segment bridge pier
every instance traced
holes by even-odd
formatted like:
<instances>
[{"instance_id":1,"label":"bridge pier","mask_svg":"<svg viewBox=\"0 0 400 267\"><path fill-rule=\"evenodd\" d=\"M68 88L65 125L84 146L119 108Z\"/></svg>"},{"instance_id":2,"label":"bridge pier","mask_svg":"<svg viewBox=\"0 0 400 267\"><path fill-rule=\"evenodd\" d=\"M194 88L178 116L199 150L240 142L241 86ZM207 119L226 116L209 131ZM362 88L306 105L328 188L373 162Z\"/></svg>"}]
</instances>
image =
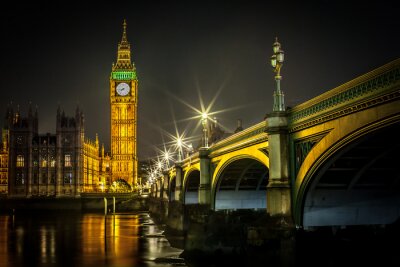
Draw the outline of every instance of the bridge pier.
<instances>
[{"instance_id":1,"label":"bridge pier","mask_svg":"<svg viewBox=\"0 0 400 267\"><path fill-rule=\"evenodd\" d=\"M167 201L169 200L169 184L170 180L169 177L168 172L164 172L163 175L162 185L163 189L162 198Z\"/></svg>"},{"instance_id":2,"label":"bridge pier","mask_svg":"<svg viewBox=\"0 0 400 267\"><path fill-rule=\"evenodd\" d=\"M210 206L211 202L211 183L210 164L210 160L208 156L209 153L208 148L200 148L199 150L200 166L200 176L199 197L199 204L203 204L208 205Z\"/></svg>"},{"instance_id":3,"label":"bridge pier","mask_svg":"<svg viewBox=\"0 0 400 267\"><path fill-rule=\"evenodd\" d=\"M175 167L176 172L175 183L175 193L174 191L175 196L175 200L180 202L181 204L182 202L182 196L181 192L182 188L182 179L183 175L182 168L179 164L176 164Z\"/></svg>"},{"instance_id":4,"label":"bridge pier","mask_svg":"<svg viewBox=\"0 0 400 267\"><path fill-rule=\"evenodd\" d=\"M288 122L286 112L274 112L269 114L267 119L268 125L267 131L269 138L269 156L270 160L269 165L269 181L267 187L267 211L270 216L281 216L288 217L292 222L291 215L291 192L289 176L289 151L288 128Z\"/></svg>"},{"instance_id":5,"label":"bridge pier","mask_svg":"<svg viewBox=\"0 0 400 267\"><path fill-rule=\"evenodd\" d=\"M163 189L162 187L162 183L161 178L158 178L156 182L157 184L157 189L158 189L156 193L156 198L161 198Z\"/></svg>"}]
</instances>

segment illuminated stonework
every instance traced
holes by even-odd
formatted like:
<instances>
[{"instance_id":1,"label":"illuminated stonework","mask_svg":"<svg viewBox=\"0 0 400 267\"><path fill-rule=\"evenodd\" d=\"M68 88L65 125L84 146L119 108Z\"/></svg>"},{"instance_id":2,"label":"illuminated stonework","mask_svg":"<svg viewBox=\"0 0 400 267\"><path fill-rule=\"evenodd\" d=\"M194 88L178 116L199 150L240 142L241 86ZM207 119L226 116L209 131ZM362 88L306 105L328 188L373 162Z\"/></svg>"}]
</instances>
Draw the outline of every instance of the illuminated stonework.
<instances>
[{"instance_id":1,"label":"illuminated stonework","mask_svg":"<svg viewBox=\"0 0 400 267\"><path fill-rule=\"evenodd\" d=\"M117 63L113 65L110 77L110 93L111 115L111 152L112 158L111 163L112 181L122 178L132 185L135 186L137 182L137 142L136 138L137 128L137 98L138 82L135 67L131 60L131 53L130 46L126 36L126 23L124 20L122 39L118 46Z\"/></svg>"},{"instance_id":2,"label":"illuminated stonework","mask_svg":"<svg viewBox=\"0 0 400 267\"><path fill-rule=\"evenodd\" d=\"M0 194L3 194L8 192L8 164L9 136L9 130L7 129L3 129L2 132L0 147Z\"/></svg>"}]
</instances>

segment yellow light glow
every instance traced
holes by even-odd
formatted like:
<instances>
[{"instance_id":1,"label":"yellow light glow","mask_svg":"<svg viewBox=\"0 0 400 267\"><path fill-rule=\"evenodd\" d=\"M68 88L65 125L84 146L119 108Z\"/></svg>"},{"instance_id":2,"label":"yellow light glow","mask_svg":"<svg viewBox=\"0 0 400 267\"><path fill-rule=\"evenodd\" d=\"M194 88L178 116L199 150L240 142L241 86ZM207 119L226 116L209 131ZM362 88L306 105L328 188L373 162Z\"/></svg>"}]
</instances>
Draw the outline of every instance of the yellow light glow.
<instances>
[{"instance_id":1,"label":"yellow light glow","mask_svg":"<svg viewBox=\"0 0 400 267\"><path fill-rule=\"evenodd\" d=\"M182 142L181 138L177 138L177 145L178 147L182 147Z\"/></svg>"}]
</instances>

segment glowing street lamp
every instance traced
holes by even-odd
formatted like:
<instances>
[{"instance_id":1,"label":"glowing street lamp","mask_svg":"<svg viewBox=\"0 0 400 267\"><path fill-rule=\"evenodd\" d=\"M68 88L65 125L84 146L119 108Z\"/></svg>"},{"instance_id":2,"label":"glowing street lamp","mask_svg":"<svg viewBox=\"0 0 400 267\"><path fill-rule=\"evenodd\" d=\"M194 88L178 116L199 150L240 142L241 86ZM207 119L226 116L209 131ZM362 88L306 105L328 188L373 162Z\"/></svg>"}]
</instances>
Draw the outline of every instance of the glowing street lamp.
<instances>
[{"instance_id":1,"label":"glowing street lamp","mask_svg":"<svg viewBox=\"0 0 400 267\"><path fill-rule=\"evenodd\" d=\"M170 155L168 151L165 151L163 160L165 161L166 167L168 170L169 166Z\"/></svg>"},{"instance_id":2,"label":"glowing street lamp","mask_svg":"<svg viewBox=\"0 0 400 267\"><path fill-rule=\"evenodd\" d=\"M271 57L271 66L274 68L276 85L276 89L274 92L274 100L273 111L285 111L284 97L284 93L280 90L280 82L282 78L281 74L280 76L280 71L284 61L284 52L281 48L281 44L278 41L278 40L277 36L273 45L273 50L274 54Z\"/></svg>"},{"instance_id":3,"label":"glowing street lamp","mask_svg":"<svg viewBox=\"0 0 400 267\"><path fill-rule=\"evenodd\" d=\"M162 168L162 163L163 162L159 161L157 163L157 167L160 171Z\"/></svg>"},{"instance_id":4,"label":"glowing street lamp","mask_svg":"<svg viewBox=\"0 0 400 267\"><path fill-rule=\"evenodd\" d=\"M203 147L208 147L208 139L207 126L207 122L208 114L205 112L203 112L201 116L201 118L203 129Z\"/></svg>"}]
</instances>

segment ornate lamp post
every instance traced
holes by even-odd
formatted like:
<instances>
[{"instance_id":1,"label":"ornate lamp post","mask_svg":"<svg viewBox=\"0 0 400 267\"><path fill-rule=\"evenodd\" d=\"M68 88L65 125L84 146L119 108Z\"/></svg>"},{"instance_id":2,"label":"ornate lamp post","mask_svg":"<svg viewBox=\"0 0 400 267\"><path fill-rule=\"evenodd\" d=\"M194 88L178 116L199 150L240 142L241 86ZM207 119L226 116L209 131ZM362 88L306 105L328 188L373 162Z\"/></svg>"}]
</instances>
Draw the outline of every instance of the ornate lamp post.
<instances>
[{"instance_id":1,"label":"ornate lamp post","mask_svg":"<svg viewBox=\"0 0 400 267\"><path fill-rule=\"evenodd\" d=\"M203 147L208 147L208 139L207 126L207 122L208 114L204 112L201 116L202 120L203 130Z\"/></svg>"},{"instance_id":2,"label":"ornate lamp post","mask_svg":"<svg viewBox=\"0 0 400 267\"><path fill-rule=\"evenodd\" d=\"M284 61L284 52L281 48L281 44L278 41L278 40L277 36L273 45L273 50L274 54L271 57L271 66L274 68L276 85L276 89L274 92L274 101L273 110L274 112L279 111L285 111L284 97L284 93L281 91L280 86L280 82L282 78L281 74L280 76L280 71Z\"/></svg>"},{"instance_id":3,"label":"ornate lamp post","mask_svg":"<svg viewBox=\"0 0 400 267\"><path fill-rule=\"evenodd\" d=\"M181 162L182 160L182 150L183 142L182 142L181 138L177 138L177 144L176 144L178 148L178 162Z\"/></svg>"},{"instance_id":4,"label":"ornate lamp post","mask_svg":"<svg viewBox=\"0 0 400 267\"><path fill-rule=\"evenodd\" d=\"M164 154L164 159L166 166L167 170L169 168L169 164L170 156L168 151L167 150Z\"/></svg>"}]
</instances>

